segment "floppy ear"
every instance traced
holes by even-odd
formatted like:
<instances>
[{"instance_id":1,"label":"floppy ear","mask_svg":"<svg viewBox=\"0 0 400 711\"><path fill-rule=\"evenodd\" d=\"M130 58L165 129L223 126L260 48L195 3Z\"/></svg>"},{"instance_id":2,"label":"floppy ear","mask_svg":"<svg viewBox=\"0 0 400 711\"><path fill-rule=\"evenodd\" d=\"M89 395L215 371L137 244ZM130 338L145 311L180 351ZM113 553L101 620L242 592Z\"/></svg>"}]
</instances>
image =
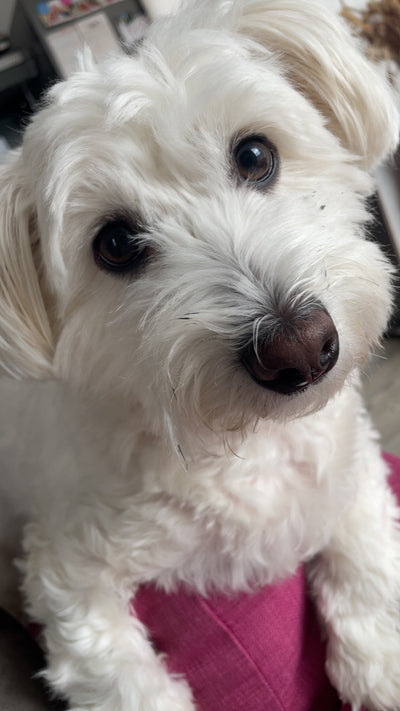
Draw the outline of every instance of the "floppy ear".
<instances>
[{"instance_id":1,"label":"floppy ear","mask_svg":"<svg viewBox=\"0 0 400 711\"><path fill-rule=\"evenodd\" d=\"M45 377L51 375L51 362L53 350L53 340L41 286L41 269L40 246L37 232L35 212L31 203L27 188L24 184L24 174L21 155L18 151L13 153L7 164L0 167L0 370L16 377Z\"/></svg>"},{"instance_id":2,"label":"floppy ear","mask_svg":"<svg viewBox=\"0 0 400 711\"><path fill-rule=\"evenodd\" d=\"M326 8L320 0L239 0L240 12L236 15L237 30L281 56L287 74L295 85L320 111L326 117L329 130L338 137L345 148L360 158L364 167L372 168L393 151L397 144L399 132L399 117L389 88L378 70L363 56L359 44L351 34L344 21Z\"/></svg>"}]
</instances>

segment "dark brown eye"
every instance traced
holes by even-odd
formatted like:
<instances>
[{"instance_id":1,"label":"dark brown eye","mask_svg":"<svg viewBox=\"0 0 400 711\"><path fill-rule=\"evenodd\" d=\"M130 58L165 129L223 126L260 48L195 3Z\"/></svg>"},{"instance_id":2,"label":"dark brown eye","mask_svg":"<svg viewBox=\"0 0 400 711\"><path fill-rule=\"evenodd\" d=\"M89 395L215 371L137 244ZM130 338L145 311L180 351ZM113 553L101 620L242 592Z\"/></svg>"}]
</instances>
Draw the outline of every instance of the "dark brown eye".
<instances>
[{"instance_id":1,"label":"dark brown eye","mask_svg":"<svg viewBox=\"0 0 400 711\"><path fill-rule=\"evenodd\" d=\"M112 221L104 225L97 234L93 243L93 252L96 263L101 267L109 271L118 272L124 272L129 271L139 266L149 255L149 249L138 235L140 229L133 229L127 222L121 221Z\"/></svg>"},{"instance_id":2,"label":"dark brown eye","mask_svg":"<svg viewBox=\"0 0 400 711\"><path fill-rule=\"evenodd\" d=\"M278 155L276 149L263 137L253 136L244 138L237 146L234 151L234 159L237 170L241 179L249 183L262 184L264 185L270 182L276 174L278 165Z\"/></svg>"}]
</instances>

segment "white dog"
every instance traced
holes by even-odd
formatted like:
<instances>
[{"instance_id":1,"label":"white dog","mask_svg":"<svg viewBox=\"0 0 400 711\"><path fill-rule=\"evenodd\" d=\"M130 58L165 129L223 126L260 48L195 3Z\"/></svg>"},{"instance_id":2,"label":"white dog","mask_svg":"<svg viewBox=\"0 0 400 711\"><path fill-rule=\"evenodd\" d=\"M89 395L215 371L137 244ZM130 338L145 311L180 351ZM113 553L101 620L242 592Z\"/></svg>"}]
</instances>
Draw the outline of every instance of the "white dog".
<instances>
[{"instance_id":1,"label":"white dog","mask_svg":"<svg viewBox=\"0 0 400 711\"><path fill-rule=\"evenodd\" d=\"M135 56L110 60L99 68L88 63L68 81L56 85L26 131L22 148L13 154L1 173L0 256L0 353L3 371L18 378L65 380L85 400L86 434L102 461L98 471L43 485L25 537L24 588L31 616L43 624L48 656L47 680L78 711L188 711L195 708L187 682L169 676L138 621L129 616L128 603L138 585L152 581L170 591L182 582L202 592L248 590L291 576L299 564L307 561L312 590L328 637L327 670L342 699L379 710L400 709L400 542L397 505L386 481L387 473L359 394L357 371L385 328L390 307L390 268L376 245L365 237L365 198L374 190L370 170L395 150L400 123L388 88L354 43L341 21L313 0L203 0L152 26Z\"/></svg>"}]
</instances>

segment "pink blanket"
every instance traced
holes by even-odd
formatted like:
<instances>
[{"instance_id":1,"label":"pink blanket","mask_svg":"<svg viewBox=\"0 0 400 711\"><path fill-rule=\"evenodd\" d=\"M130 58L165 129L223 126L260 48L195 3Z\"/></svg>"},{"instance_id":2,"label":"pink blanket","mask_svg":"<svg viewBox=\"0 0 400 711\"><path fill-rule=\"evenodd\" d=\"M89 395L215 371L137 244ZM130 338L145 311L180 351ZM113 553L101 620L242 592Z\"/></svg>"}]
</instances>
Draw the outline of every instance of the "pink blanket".
<instances>
[{"instance_id":1,"label":"pink blanket","mask_svg":"<svg viewBox=\"0 0 400 711\"><path fill-rule=\"evenodd\" d=\"M167 654L166 663L172 673L184 674L193 691L198 711L341 711L346 711L324 673L325 650L312 602L306 594L306 582L303 569L299 569L294 577L279 585L267 587L253 594L244 594L232 597L217 595L206 598L182 590L170 596L152 587L142 587L135 598L134 606L139 617L148 627L153 642L158 650ZM391 483L400 499L400 460L390 455L384 455L392 469Z\"/></svg>"}]
</instances>

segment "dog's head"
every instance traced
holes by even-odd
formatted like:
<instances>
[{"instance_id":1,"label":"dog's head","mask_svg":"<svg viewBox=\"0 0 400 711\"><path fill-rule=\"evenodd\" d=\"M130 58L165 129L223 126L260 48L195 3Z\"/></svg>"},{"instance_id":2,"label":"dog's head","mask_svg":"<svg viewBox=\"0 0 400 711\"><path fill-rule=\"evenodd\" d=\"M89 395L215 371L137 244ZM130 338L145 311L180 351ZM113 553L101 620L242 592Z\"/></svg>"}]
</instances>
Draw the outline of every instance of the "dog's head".
<instances>
[{"instance_id":1,"label":"dog's head","mask_svg":"<svg viewBox=\"0 0 400 711\"><path fill-rule=\"evenodd\" d=\"M62 377L101 395L121 397L143 408L143 418L157 428L163 419L193 430L203 423L215 429L241 428L261 417L290 418L317 409L341 388L352 370L362 362L385 328L390 302L390 269L376 246L364 238L365 198L372 190L369 171L396 148L399 121L387 86L360 52L341 22L312 0L204 0L153 26L135 56L111 60L100 67L89 66L51 90L45 104L26 131L23 146L2 170L0 218L0 358L5 370L19 377Z\"/></svg>"}]
</instances>

